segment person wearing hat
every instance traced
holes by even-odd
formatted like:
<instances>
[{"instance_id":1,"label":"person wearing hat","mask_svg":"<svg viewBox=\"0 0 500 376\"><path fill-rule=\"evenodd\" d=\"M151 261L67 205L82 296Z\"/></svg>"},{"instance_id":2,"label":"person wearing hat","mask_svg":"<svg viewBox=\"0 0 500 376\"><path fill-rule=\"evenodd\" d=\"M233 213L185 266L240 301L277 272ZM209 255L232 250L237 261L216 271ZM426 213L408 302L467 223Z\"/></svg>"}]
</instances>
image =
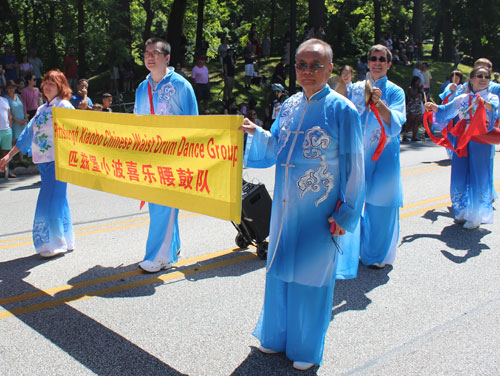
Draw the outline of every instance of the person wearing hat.
<instances>
[{"instance_id":1,"label":"person wearing hat","mask_svg":"<svg viewBox=\"0 0 500 376\"><path fill-rule=\"evenodd\" d=\"M223 60L223 64L224 82L225 83L224 88L223 101L230 101L233 96L232 92L234 87L235 80L234 75L235 77L235 68L234 49L230 46Z\"/></svg>"},{"instance_id":2,"label":"person wearing hat","mask_svg":"<svg viewBox=\"0 0 500 376\"><path fill-rule=\"evenodd\" d=\"M280 111L282 104L288 97L284 91L284 87L278 83L273 83L272 86L272 91L269 95L266 104L265 113L266 117L264 125L264 129L269 130L271 125L277 117Z\"/></svg>"},{"instance_id":3,"label":"person wearing hat","mask_svg":"<svg viewBox=\"0 0 500 376\"><path fill-rule=\"evenodd\" d=\"M201 111L205 112L208 108L208 102L210 98L209 72L205 64L206 56L197 56L197 64L193 67L192 72L192 79L194 83L194 87L195 93L198 103L198 107L200 108L200 102L203 101L203 106Z\"/></svg>"}]
</instances>

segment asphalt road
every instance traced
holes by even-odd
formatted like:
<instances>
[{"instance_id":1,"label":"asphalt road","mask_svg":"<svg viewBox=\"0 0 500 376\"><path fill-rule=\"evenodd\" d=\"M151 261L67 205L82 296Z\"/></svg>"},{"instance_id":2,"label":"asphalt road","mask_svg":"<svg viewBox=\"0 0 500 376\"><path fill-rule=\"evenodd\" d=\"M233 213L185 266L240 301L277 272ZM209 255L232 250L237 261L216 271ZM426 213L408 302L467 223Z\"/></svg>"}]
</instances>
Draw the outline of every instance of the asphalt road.
<instances>
[{"instance_id":1,"label":"asphalt road","mask_svg":"<svg viewBox=\"0 0 500 376\"><path fill-rule=\"evenodd\" d=\"M75 251L48 261L34 254L31 238L31 227L40 180L38 175L0 182L0 375L287 375L292 374L345 375L500 375L500 260L499 215L495 210L495 223L469 232L454 223L450 212L449 191L450 166L444 150L427 143L403 144L401 154L405 207L401 209L400 243L395 265L381 270L373 270L360 266L358 279L337 282L331 324L326 339L323 365L306 372L294 371L291 363L283 354L265 355L256 350L258 343L251 333L257 321L263 299L265 273L263 261L256 257L254 249L240 250L234 244L236 232L231 223L189 212L180 212L182 257L175 269L151 275L140 272L136 265L143 257L147 233L148 217L137 201L75 186L69 186L69 199L77 238ZM273 169L260 170L244 169L246 180L264 182L271 192L273 187ZM500 177L498 152L494 176ZM496 189L500 191L500 180L495 180Z\"/></svg>"}]
</instances>

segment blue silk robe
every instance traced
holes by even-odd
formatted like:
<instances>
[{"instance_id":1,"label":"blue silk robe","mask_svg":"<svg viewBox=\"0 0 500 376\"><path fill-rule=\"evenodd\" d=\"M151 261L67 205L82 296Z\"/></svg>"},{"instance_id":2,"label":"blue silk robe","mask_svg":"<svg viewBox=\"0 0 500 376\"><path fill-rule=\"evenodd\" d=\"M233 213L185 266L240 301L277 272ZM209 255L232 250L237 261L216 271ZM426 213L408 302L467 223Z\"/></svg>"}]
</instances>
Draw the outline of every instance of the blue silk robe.
<instances>
[{"instance_id":1,"label":"blue silk robe","mask_svg":"<svg viewBox=\"0 0 500 376\"><path fill-rule=\"evenodd\" d=\"M134 114L151 114L150 101L148 91L148 82L151 87L154 110L154 115L198 115L197 101L190 83L181 76L174 72L173 68L168 68L167 74L164 77L155 87L150 75L139 85L136 91ZM150 215L150 223L147 243L146 246L146 254L144 260L153 261L169 261L173 263L177 262L178 258L178 252L180 248L180 238L178 226L178 209L151 203L148 203Z\"/></svg>"},{"instance_id":2,"label":"blue silk robe","mask_svg":"<svg viewBox=\"0 0 500 376\"><path fill-rule=\"evenodd\" d=\"M385 77L375 81L375 86L381 89L382 93L381 99L391 111L391 125L383 123L386 136L385 148L377 161L371 160L381 136L380 126L373 112L369 111L365 104L365 81L356 82L352 87L350 97L360 114L364 137L366 197L365 207L361 222L361 261L366 265L377 263L383 263L390 264L394 261L399 233L399 209L402 205L402 189L400 165L400 134L402 126L406 121L406 115L404 91Z\"/></svg>"},{"instance_id":3,"label":"blue silk robe","mask_svg":"<svg viewBox=\"0 0 500 376\"><path fill-rule=\"evenodd\" d=\"M364 197L364 170L361 131L358 113L349 101L326 86L308 100L303 93L295 94L284 102L279 115L269 132L258 127L253 137L248 137L245 160L248 166L265 168L276 164L275 184L268 251L265 301L259 322L254 332L263 346L278 351L284 351L291 360L321 364L325 334L331 318L337 250L331 238L329 219L331 215L339 225L348 231L354 231L359 221Z\"/></svg>"}]
</instances>

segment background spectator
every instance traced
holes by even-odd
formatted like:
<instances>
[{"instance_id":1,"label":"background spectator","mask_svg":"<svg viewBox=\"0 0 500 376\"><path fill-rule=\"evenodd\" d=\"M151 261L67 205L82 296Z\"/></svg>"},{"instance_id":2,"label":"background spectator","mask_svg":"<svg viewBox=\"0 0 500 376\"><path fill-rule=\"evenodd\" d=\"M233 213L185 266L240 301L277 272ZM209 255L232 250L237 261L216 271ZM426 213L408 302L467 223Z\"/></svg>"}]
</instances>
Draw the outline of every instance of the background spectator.
<instances>
[{"instance_id":1,"label":"background spectator","mask_svg":"<svg viewBox=\"0 0 500 376\"><path fill-rule=\"evenodd\" d=\"M245 79L244 77L245 88L249 88L251 83L252 78L254 75L255 69L254 71L255 51L252 42L249 40L243 52L245 72Z\"/></svg>"},{"instance_id":2,"label":"background spectator","mask_svg":"<svg viewBox=\"0 0 500 376\"><path fill-rule=\"evenodd\" d=\"M10 110L11 114L12 139L12 143L11 147L14 146L19 136L25 127L27 123L28 116L27 114L20 96L16 92L16 84L12 81L8 81L6 88L7 95L6 97L9 103ZM19 157L20 163L24 165L23 155L20 152Z\"/></svg>"},{"instance_id":3,"label":"background spectator","mask_svg":"<svg viewBox=\"0 0 500 376\"><path fill-rule=\"evenodd\" d=\"M27 54L23 54L21 63L19 66L20 78L26 79L26 76L29 74L33 74L34 72L33 67L29 61L28 60L28 56Z\"/></svg>"},{"instance_id":4,"label":"background spectator","mask_svg":"<svg viewBox=\"0 0 500 376\"><path fill-rule=\"evenodd\" d=\"M361 81L366 79L366 75L368 71L368 66L367 59L365 55L362 55L358 61L357 64L357 77L358 81Z\"/></svg>"},{"instance_id":5,"label":"background spectator","mask_svg":"<svg viewBox=\"0 0 500 376\"><path fill-rule=\"evenodd\" d=\"M112 94L108 93L104 93L102 96L102 111L105 112L112 112L112 111L111 107L113 98Z\"/></svg>"},{"instance_id":6,"label":"background spectator","mask_svg":"<svg viewBox=\"0 0 500 376\"><path fill-rule=\"evenodd\" d=\"M413 76L410 86L407 92L407 98L406 100L407 104L406 108L407 112L407 121L403 127L402 133L403 135L403 141L408 141L406 134L406 132L412 132L412 136L411 141L420 141L420 138L418 138L418 129L422 121L423 107L423 94L422 85L419 77Z\"/></svg>"},{"instance_id":7,"label":"background spectator","mask_svg":"<svg viewBox=\"0 0 500 376\"><path fill-rule=\"evenodd\" d=\"M280 84L284 87L286 87L285 81L286 81L287 74L286 69L286 60L283 56L275 67L271 79L271 83L278 83Z\"/></svg>"},{"instance_id":8,"label":"background spectator","mask_svg":"<svg viewBox=\"0 0 500 376\"><path fill-rule=\"evenodd\" d=\"M2 57L2 61L3 67L5 71L5 79L6 81L13 80L15 81L18 77L18 73L17 72L19 65L15 57L12 52L12 49L10 45L6 45L8 46L5 46L5 53Z\"/></svg>"},{"instance_id":9,"label":"background spectator","mask_svg":"<svg viewBox=\"0 0 500 376\"><path fill-rule=\"evenodd\" d=\"M78 81L77 89L77 93L71 96L70 101L75 109L87 110L91 110L93 106L92 100L87 96L88 88L88 80L85 78L83 78Z\"/></svg>"},{"instance_id":10,"label":"background spectator","mask_svg":"<svg viewBox=\"0 0 500 376\"><path fill-rule=\"evenodd\" d=\"M229 48L223 62L224 85L224 89L223 100L230 101L233 96L233 91L235 80L235 69L234 50L231 48Z\"/></svg>"},{"instance_id":11,"label":"background spectator","mask_svg":"<svg viewBox=\"0 0 500 376\"><path fill-rule=\"evenodd\" d=\"M198 106L201 114L208 110L208 102L210 98L209 72L205 64L205 56L198 56L197 60L197 64L193 67L192 74L192 80L193 80L196 97L198 101ZM200 102L203 102L203 107L200 106Z\"/></svg>"},{"instance_id":12,"label":"background spectator","mask_svg":"<svg viewBox=\"0 0 500 376\"><path fill-rule=\"evenodd\" d=\"M30 56L28 60L32 66L33 68L33 72L35 76L36 80L36 86L40 86L42 77L43 69L43 63L41 59L37 56L37 49L32 47L31 51Z\"/></svg>"},{"instance_id":13,"label":"background spectator","mask_svg":"<svg viewBox=\"0 0 500 376\"><path fill-rule=\"evenodd\" d=\"M218 48L218 55L221 66L221 71L224 72L224 59L230 47L228 43L228 41L226 37L223 37L221 43Z\"/></svg>"},{"instance_id":14,"label":"background spectator","mask_svg":"<svg viewBox=\"0 0 500 376\"><path fill-rule=\"evenodd\" d=\"M36 113L37 108L41 103L41 94L38 88L35 86L36 80L35 76L31 74L26 77L27 81L27 86L23 90L21 94L21 98L23 102L26 111L28 115L28 120L31 120Z\"/></svg>"},{"instance_id":15,"label":"background spectator","mask_svg":"<svg viewBox=\"0 0 500 376\"><path fill-rule=\"evenodd\" d=\"M77 82L78 76L78 68L76 56L75 56L73 47L68 48L68 53L63 62L64 69L64 73L67 79L69 85L72 90L75 90Z\"/></svg>"},{"instance_id":16,"label":"background spectator","mask_svg":"<svg viewBox=\"0 0 500 376\"><path fill-rule=\"evenodd\" d=\"M185 73L184 73L182 69L182 65L179 61L176 65L175 70L176 73L180 75L185 79L187 79L187 77Z\"/></svg>"}]
</instances>

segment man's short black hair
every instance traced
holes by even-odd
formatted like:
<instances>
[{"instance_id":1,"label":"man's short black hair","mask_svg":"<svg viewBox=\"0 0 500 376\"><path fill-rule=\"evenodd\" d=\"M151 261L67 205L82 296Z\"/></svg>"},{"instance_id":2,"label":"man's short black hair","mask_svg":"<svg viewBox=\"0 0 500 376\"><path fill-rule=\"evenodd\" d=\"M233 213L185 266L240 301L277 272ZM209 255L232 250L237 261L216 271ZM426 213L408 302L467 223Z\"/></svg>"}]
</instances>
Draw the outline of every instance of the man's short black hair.
<instances>
[{"instance_id":1,"label":"man's short black hair","mask_svg":"<svg viewBox=\"0 0 500 376\"><path fill-rule=\"evenodd\" d=\"M112 94L108 93L103 93L102 98L108 98L112 97Z\"/></svg>"},{"instance_id":2,"label":"man's short black hair","mask_svg":"<svg viewBox=\"0 0 500 376\"><path fill-rule=\"evenodd\" d=\"M161 38L155 37L151 37L153 38L149 38L145 43L145 49L148 45L152 44L161 43L161 48L162 52L166 57L166 55L170 55L171 51L171 47L169 43L165 40Z\"/></svg>"}]
</instances>

